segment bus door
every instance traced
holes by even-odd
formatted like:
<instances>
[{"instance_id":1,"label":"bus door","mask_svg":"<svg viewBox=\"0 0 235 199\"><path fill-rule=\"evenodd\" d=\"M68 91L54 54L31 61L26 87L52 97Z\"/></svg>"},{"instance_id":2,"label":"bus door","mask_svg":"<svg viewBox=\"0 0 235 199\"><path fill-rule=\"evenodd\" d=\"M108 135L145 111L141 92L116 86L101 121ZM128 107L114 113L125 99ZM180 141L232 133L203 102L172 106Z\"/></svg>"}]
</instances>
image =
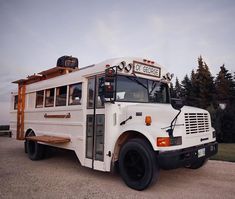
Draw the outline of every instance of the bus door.
<instances>
[{"instance_id":1,"label":"bus door","mask_svg":"<svg viewBox=\"0 0 235 199\"><path fill-rule=\"evenodd\" d=\"M104 76L93 76L88 78L87 91L87 98L86 131L86 137L85 160L85 165L93 169L105 171L104 156L104 152L105 130L105 112L104 105L101 101L99 96L98 95L98 89L99 81L101 81L103 77Z\"/></svg>"}]
</instances>

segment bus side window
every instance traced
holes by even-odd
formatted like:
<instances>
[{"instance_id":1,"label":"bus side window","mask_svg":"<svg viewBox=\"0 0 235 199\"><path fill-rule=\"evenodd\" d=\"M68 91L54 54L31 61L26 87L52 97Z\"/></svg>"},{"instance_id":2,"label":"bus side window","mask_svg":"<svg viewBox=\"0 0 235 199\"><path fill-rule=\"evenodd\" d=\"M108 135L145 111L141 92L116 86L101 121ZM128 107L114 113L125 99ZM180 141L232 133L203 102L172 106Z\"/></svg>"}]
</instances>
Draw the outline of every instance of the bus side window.
<instances>
[{"instance_id":1,"label":"bus side window","mask_svg":"<svg viewBox=\"0 0 235 199\"><path fill-rule=\"evenodd\" d=\"M37 91L36 94L36 108L42 108L43 106L44 94L44 90L40 90L42 91Z\"/></svg>"},{"instance_id":2,"label":"bus side window","mask_svg":"<svg viewBox=\"0 0 235 199\"><path fill-rule=\"evenodd\" d=\"M14 96L14 110L17 110L18 106L18 95Z\"/></svg>"},{"instance_id":3,"label":"bus side window","mask_svg":"<svg viewBox=\"0 0 235 199\"><path fill-rule=\"evenodd\" d=\"M69 105L81 105L82 93L82 83L79 83L75 84L69 85Z\"/></svg>"},{"instance_id":4,"label":"bus side window","mask_svg":"<svg viewBox=\"0 0 235 199\"><path fill-rule=\"evenodd\" d=\"M55 89L53 88L49 89L46 90L45 106L48 107L53 107L54 105L54 93Z\"/></svg>"},{"instance_id":5,"label":"bus side window","mask_svg":"<svg viewBox=\"0 0 235 199\"><path fill-rule=\"evenodd\" d=\"M56 106L66 106L67 92L67 86L60 86L62 87L57 87L56 90Z\"/></svg>"}]
</instances>

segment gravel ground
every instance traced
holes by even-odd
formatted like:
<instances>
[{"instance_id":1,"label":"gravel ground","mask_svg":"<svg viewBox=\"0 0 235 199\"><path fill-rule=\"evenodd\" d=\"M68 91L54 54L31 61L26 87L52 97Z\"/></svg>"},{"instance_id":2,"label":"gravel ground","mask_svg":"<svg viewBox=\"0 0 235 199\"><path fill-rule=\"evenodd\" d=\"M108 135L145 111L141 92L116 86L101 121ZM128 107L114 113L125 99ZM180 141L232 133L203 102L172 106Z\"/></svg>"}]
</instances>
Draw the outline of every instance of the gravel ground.
<instances>
[{"instance_id":1,"label":"gravel ground","mask_svg":"<svg viewBox=\"0 0 235 199\"><path fill-rule=\"evenodd\" d=\"M58 150L52 150L46 159L38 161L30 161L24 151L22 141L17 141L11 138L0 137L0 198L51 198L49 199L58 198L122 198L156 198L168 199L186 198L205 199L210 198L217 199L234 199L235 191L235 163L224 162L220 161L210 161L202 168L198 170L182 169L167 171L162 170L158 182L146 190L141 192L130 189L124 183L119 175L101 172L82 167L79 162L74 153L70 151Z\"/></svg>"}]
</instances>

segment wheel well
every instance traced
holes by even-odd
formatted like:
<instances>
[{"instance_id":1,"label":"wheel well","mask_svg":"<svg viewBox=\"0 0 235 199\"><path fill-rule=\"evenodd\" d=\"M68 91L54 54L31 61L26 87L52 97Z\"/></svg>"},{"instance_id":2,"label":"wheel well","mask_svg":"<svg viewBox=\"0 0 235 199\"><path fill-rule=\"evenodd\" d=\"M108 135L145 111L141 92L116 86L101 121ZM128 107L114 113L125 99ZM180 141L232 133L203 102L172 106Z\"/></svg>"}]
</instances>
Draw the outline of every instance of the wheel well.
<instances>
[{"instance_id":1,"label":"wheel well","mask_svg":"<svg viewBox=\"0 0 235 199\"><path fill-rule=\"evenodd\" d=\"M29 136L30 134L34 136L35 136L35 134L33 130L31 129L27 129L26 134L25 132L25 137Z\"/></svg>"},{"instance_id":2,"label":"wheel well","mask_svg":"<svg viewBox=\"0 0 235 199\"><path fill-rule=\"evenodd\" d=\"M119 136L118 140L116 142L114 150L112 162L113 162L117 161L119 157L119 153L122 146L129 140L135 138L140 138L146 141L149 145L153 150L153 148L150 142L144 135L137 131L127 131L125 132Z\"/></svg>"}]
</instances>

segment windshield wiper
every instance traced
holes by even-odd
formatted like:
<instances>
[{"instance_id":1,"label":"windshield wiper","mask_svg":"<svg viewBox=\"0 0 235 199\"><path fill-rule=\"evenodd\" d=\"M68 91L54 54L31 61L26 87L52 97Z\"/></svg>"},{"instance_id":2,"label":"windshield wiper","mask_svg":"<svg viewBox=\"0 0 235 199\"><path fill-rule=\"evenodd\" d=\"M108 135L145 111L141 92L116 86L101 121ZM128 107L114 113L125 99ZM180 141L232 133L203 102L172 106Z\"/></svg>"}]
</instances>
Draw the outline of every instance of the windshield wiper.
<instances>
[{"instance_id":1,"label":"windshield wiper","mask_svg":"<svg viewBox=\"0 0 235 199\"><path fill-rule=\"evenodd\" d=\"M127 76L127 78L131 80L132 81L134 81L146 89L147 89L147 86L146 86L138 80L138 78L134 73L135 79L132 78Z\"/></svg>"}]
</instances>

